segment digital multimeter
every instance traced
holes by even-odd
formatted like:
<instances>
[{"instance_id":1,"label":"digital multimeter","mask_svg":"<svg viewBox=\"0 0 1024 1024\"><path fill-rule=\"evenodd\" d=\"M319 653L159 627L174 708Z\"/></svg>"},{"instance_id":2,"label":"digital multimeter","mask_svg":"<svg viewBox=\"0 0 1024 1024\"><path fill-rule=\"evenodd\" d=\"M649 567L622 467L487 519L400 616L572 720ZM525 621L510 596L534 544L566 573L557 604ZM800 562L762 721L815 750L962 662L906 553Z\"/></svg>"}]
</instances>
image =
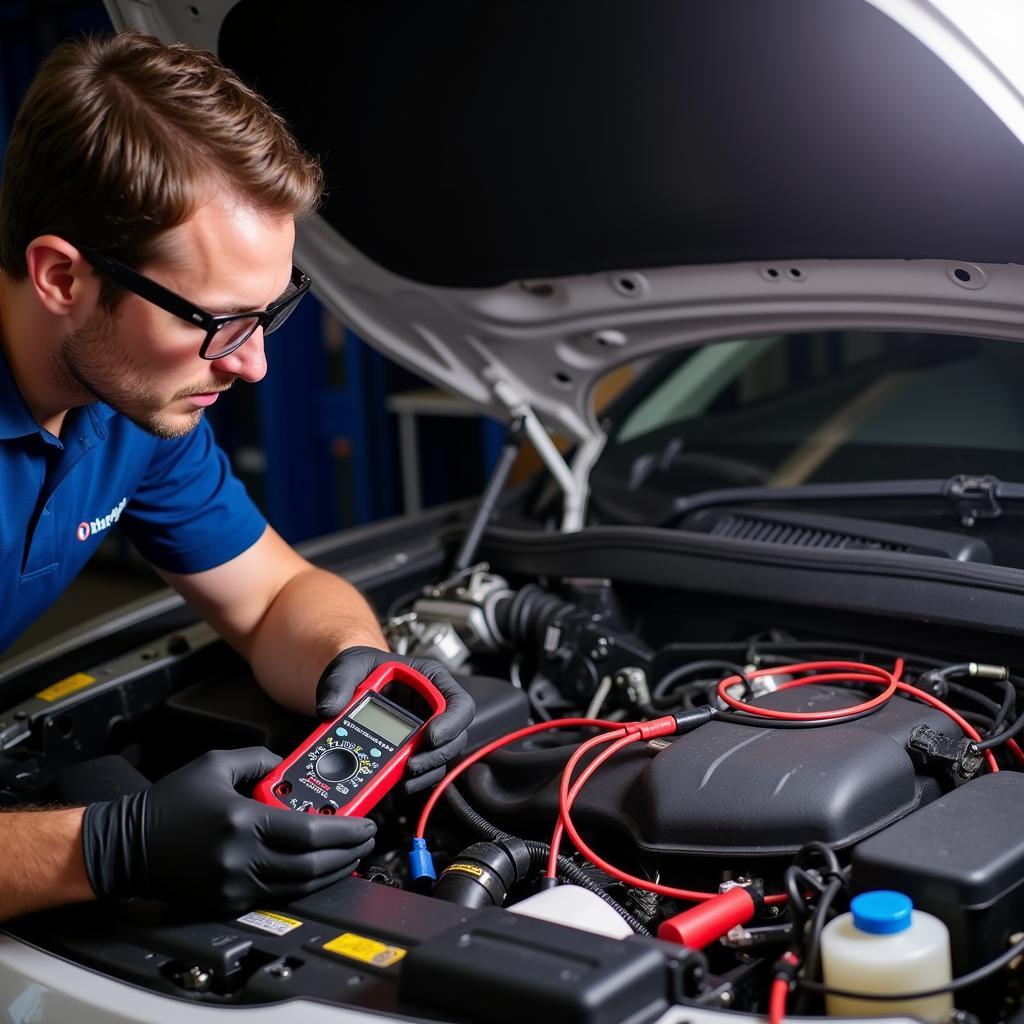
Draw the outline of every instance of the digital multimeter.
<instances>
[{"instance_id":1,"label":"digital multimeter","mask_svg":"<svg viewBox=\"0 0 1024 1024\"><path fill-rule=\"evenodd\" d=\"M364 815L401 779L407 760L421 744L426 724L446 709L445 698L425 676L401 662L383 663L358 686L350 703L336 718L321 725L295 750L254 787L253 797L267 804L296 811L332 815ZM398 697L404 685L426 700L431 715L423 720L380 692L387 684L400 684L392 689Z\"/></svg>"}]
</instances>

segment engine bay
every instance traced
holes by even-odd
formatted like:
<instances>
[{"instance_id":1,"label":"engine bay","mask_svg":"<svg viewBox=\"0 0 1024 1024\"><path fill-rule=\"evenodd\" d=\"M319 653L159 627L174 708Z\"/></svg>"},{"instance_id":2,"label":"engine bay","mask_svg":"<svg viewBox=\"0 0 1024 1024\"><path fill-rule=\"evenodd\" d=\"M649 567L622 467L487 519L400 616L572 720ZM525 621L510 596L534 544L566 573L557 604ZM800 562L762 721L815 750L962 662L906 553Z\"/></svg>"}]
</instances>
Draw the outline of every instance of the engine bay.
<instances>
[{"instance_id":1,"label":"engine bay","mask_svg":"<svg viewBox=\"0 0 1024 1024\"><path fill-rule=\"evenodd\" d=\"M432 794L389 796L371 812L379 828L376 849L355 875L296 902L213 921L183 893L180 907L135 900L70 907L9 922L8 934L70 961L150 991L211 1004L251 1006L300 998L374 1011L462 1020L654 1020L676 1005L695 1010L768 1013L772 990L785 986L787 1015L826 1013L821 970L821 930L860 891L895 888L949 928L953 977L978 976L954 990L958 1012L986 1021L1013 1018L1020 1001L1016 963L1024 910L1023 776L1021 678L983 649L936 653L750 617L728 620L709 604L679 628L670 592L594 577L529 577L480 563L452 576L394 578L375 595L394 651L442 661L473 696L478 710L465 757ZM210 749L262 743L284 756L310 731L310 720L281 710L257 689L246 667L205 625L186 622L42 687L29 672L15 703L0 712L0 802L10 807L107 799L143 786Z\"/></svg>"}]
</instances>

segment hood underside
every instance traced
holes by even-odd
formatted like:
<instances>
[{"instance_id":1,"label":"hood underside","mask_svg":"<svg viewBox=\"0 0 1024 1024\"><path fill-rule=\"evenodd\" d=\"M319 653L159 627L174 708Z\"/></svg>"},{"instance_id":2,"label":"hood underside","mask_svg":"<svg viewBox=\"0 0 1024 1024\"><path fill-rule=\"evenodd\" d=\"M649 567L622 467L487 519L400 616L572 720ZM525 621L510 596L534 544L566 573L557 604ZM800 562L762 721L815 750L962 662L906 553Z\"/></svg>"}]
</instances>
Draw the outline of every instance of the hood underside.
<instances>
[{"instance_id":1,"label":"hood underside","mask_svg":"<svg viewBox=\"0 0 1024 1024\"><path fill-rule=\"evenodd\" d=\"M384 3L288 4L264 0L199 0L193 5L106 0L114 22L209 48L269 98L327 170L328 194L320 214L300 229L298 255L325 304L359 334L413 371L502 418L522 412L580 444L575 473L583 475L604 441L589 400L596 381L618 363L701 341L774 331L850 326L941 331L1024 339L1024 61L1010 43L1024 30L1024 12L998 0L957 4L943 0L778 0L770 5L737 0L638 5L606 0L568 0L560 4Z\"/></svg>"}]
</instances>

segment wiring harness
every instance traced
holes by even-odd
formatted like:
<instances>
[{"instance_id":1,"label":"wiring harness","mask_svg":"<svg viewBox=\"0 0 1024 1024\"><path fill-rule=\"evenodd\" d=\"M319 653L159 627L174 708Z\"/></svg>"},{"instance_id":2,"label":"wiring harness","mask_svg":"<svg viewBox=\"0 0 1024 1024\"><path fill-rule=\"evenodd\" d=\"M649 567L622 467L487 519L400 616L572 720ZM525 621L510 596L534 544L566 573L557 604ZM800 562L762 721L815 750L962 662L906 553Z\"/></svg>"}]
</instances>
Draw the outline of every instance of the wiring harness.
<instances>
[{"instance_id":1,"label":"wiring harness","mask_svg":"<svg viewBox=\"0 0 1024 1024\"><path fill-rule=\"evenodd\" d=\"M799 989L802 1011L806 998L831 991L818 981L820 937L838 899L848 897L849 871L841 866L835 853L822 843L807 843L787 870L777 892L763 893L758 884L744 883L714 892L676 887L623 870L591 847L572 820L573 805L593 775L624 749L659 738L680 737L713 720L762 728L819 728L851 722L873 714L898 696L941 711L963 734L973 755L993 773L1001 770L994 752L1003 746L1019 764L1024 758L1015 738L1024 728L1024 715L1016 719L1017 682L1002 668L967 664L929 668L907 683L904 659L895 656L891 669L856 660L783 661L753 669L722 659L703 659L669 670L650 693L654 706L684 696L682 710L641 721L626 722L582 716L542 721L493 740L460 762L432 792L417 821L412 858L413 877L435 877L426 838L432 812L447 792L460 818L494 840L509 837L474 812L452 786L469 768L500 749L539 733L555 730L592 730L594 734L580 741L562 769L558 791L558 815L549 844L532 843L531 864L544 867L542 887L557 885L559 880L573 881L599 892L641 934L649 930L592 882L581 868L560 852L567 837L584 860L616 882L660 897L696 905L664 923L658 935L697 948L717 939L764 908L788 906L792 927L774 929L790 936L791 944L774 964L769 992L769 1018L775 1024L785 1017L788 994ZM785 711L762 704L755 695L766 680L776 692L817 685L878 689L877 693L838 709L808 712ZM993 974L1015 958L1008 955L954 982L952 988L965 987ZM997 700L965 685L961 680L974 678L1000 686ZM963 698L978 710L960 713L943 698ZM699 689L716 703L696 704L689 696ZM718 677L710 688L702 677L711 672ZM926 993L913 993L892 998L916 998Z\"/></svg>"}]
</instances>

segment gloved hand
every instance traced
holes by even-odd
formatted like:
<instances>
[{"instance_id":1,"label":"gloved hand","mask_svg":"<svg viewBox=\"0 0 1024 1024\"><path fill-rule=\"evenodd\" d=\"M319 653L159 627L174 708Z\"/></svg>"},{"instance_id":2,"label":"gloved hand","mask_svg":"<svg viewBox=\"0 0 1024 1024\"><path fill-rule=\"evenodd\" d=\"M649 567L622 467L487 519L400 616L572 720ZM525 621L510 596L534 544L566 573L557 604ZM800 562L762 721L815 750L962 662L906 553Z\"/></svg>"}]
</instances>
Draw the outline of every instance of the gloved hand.
<instances>
[{"instance_id":1,"label":"gloved hand","mask_svg":"<svg viewBox=\"0 0 1024 1024\"><path fill-rule=\"evenodd\" d=\"M466 731L474 718L475 706L472 699L455 681L446 668L436 661L398 655L367 646L355 646L347 649L336 656L324 670L317 685L316 706L318 718L327 719L337 716L350 701L355 690L379 665L392 661L406 664L428 678L441 693L447 702L447 709L427 726L424 746L407 761L405 780L402 787L405 793L411 794L433 786L443 777L445 765L459 754L467 743Z\"/></svg>"},{"instance_id":2,"label":"gloved hand","mask_svg":"<svg viewBox=\"0 0 1024 1024\"><path fill-rule=\"evenodd\" d=\"M233 912L249 908L259 901L298 898L348 875L373 847L374 823L364 818L324 816L274 808L242 795L282 760L263 747L209 752L140 792L87 806L83 820L83 849L90 884L100 898L139 896Z\"/></svg>"}]
</instances>

